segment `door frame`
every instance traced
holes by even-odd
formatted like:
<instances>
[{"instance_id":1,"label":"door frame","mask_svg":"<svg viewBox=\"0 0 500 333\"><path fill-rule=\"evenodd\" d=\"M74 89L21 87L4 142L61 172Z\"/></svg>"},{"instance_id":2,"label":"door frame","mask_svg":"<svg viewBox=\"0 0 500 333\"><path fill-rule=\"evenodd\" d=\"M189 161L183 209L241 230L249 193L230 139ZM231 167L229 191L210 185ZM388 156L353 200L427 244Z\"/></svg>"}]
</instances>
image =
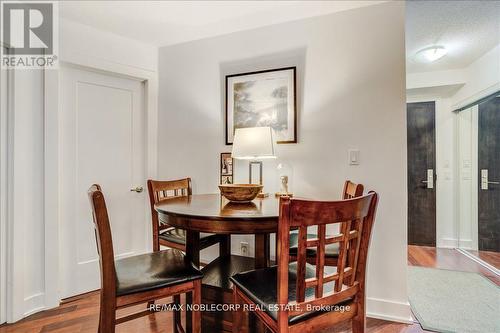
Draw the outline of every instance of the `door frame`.
<instances>
[{"instance_id":1,"label":"door frame","mask_svg":"<svg viewBox=\"0 0 500 333\"><path fill-rule=\"evenodd\" d=\"M61 299L61 293L59 289L61 257L59 253L63 250L59 245L60 236L59 232L61 205L59 196L61 187L60 170L61 161L60 144L61 109L60 100L60 84L61 74L60 70L53 70L49 69L44 72L44 121L44 158L45 200L44 204L45 210L44 214L45 226L45 308L57 307ZM157 174L157 159L158 152L157 148L158 118L158 76L157 72L145 70L139 68L75 54L69 54L60 62L64 65L75 66L85 70L92 71L108 75L127 78L141 81L144 87L144 103L143 110L145 118L145 178L155 178ZM145 223L144 229L145 239L145 244L152 244L149 224ZM145 199L145 221L150 220L150 210Z\"/></svg>"},{"instance_id":2,"label":"door frame","mask_svg":"<svg viewBox=\"0 0 500 333\"><path fill-rule=\"evenodd\" d=\"M453 111L456 117L455 132L455 164L457 168L456 187L457 187L456 196L455 209L457 228L456 227L457 237L457 244L456 248L466 250L478 250L478 190L479 186L478 179L478 105L472 105L465 109ZM464 140L463 133L461 130L464 122L463 117L460 112L471 109L470 135L471 173L471 183L470 187L464 187L461 181L461 174L462 154L461 147ZM461 211L462 203L460 196L467 191L471 197L470 206L470 210L468 218L470 220L471 230L470 239L464 239L462 233L462 220L464 217Z\"/></svg>"},{"instance_id":3,"label":"door frame","mask_svg":"<svg viewBox=\"0 0 500 333\"><path fill-rule=\"evenodd\" d=\"M9 174L9 165L11 150L12 130L11 121L9 104L11 100L10 91L11 93L11 81L12 71L3 67L0 71L0 102L0 171L0 325L7 321L7 307L8 301L7 290L8 262L7 249L9 248L7 244L8 239L7 234L9 231L8 224L9 204L8 200L10 179ZM0 47L4 48L8 51L8 46L0 41Z\"/></svg>"}]
</instances>

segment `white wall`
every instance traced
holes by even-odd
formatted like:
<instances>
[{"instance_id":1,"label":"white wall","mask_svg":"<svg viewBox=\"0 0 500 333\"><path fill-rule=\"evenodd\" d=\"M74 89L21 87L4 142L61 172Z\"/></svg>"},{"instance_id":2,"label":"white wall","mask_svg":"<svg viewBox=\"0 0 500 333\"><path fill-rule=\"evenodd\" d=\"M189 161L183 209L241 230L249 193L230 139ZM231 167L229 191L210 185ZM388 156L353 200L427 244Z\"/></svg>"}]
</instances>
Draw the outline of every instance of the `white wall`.
<instances>
[{"instance_id":1,"label":"white wall","mask_svg":"<svg viewBox=\"0 0 500 333\"><path fill-rule=\"evenodd\" d=\"M381 197L371 248L368 277L368 311L371 316L400 320L410 320L406 286L406 138L404 26L404 3L394 2L288 23L162 48L159 57L160 84L159 115L159 177L166 179L189 176L193 178L193 193L217 193L219 152L230 151L232 147L224 145L224 74L294 65L298 66L298 144L278 145L278 155L292 166L294 171L293 190L299 196L334 199L339 197L344 180L348 178L365 184L367 189L377 190ZM265 186L271 193L276 183L275 162L265 161ZM350 147L361 149L361 165L353 167L347 164L347 151ZM238 163L236 170L236 179L246 180L246 166ZM202 258L208 259L214 252L204 252ZM233 238L236 248L239 241Z\"/></svg>"},{"instance_id":2,"label":"white wall","mask_svg":"<svg viewBox=\"0 0 500 333\"><path fill-rule=\"evenodd\" d=\"M408 90L413 89L419 89L423 88L456 85L458 84L461 85L465 84L466 80L466 75L465 70L461 69L456 69L452 70L447 70L430 72L410 73L407 74L406 87Z\"/></svg>"},{"instance_id":3,"label":"white wall","mask_svg":"<svg viewBox=\"0 0 500 333\"><path fill-rule=\"evenodd\" d=\"M156 72L158 63L158 49L154 46L150 45L134 40L78 23L64 19L60 19L59 26L59 32L60 60L65 61L71 61L72 59L91 58L94 63L98 61L105 62L109 64L113 64L118 67L136 67L137 69Z\"/></svg>"},{"instance_id":4,"label":"white wall","mask_svg":"<svg viewBox=\"0 0 500 333\"><path fill-rule=\"evenodd\" d=\"M495 92L500 90L500 44L494 48L468 66L464 71L466 84L452 97L452 101L454 109L466 105Z\"/></svg>"},{"instance_id":5,"label":"white wall","mask_svg":"<svg viewBox=\"0 0 500 333\"><path fill-rule=\"evenodd\" d=\"M47 107L57 108L57 100L47 104L46 87L46 76L57 78L57 70L17 70L14 74L12 98L13 103L10 109L12 138L12 160L10 166L12 186L11 201L8 208L10 213L9 220L11 242L8 271L8 305L7 322L14 322L30 314L59 304L58 275L59 254L57 224L53 219L46 220L46 216L58 217L58 211L44 211L48 193L53 193L59 189L44 186L46 172L44 168L47 164L46 155L46 139L53 137L54 133L45 131L46 120L57 113ZM158 48L65 20L61 20L59 27L60 31L60 61L96 67L106 67L111 72L129 72L148 73L152 77L156 76ZM156 92L156 87L148 86L152 89Z\"/></svg>"}]
</instances>

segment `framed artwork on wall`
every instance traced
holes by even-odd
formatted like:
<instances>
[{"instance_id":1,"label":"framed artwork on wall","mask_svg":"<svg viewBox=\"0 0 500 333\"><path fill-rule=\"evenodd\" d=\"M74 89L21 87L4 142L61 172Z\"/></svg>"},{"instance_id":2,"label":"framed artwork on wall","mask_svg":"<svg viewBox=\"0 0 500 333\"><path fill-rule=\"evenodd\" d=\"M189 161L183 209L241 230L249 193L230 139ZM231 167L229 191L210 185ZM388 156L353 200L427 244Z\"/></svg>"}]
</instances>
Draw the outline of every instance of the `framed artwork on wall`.
<instances>
[{"instance_id":1,"label":"framed artwork on wall","mask_svg":"<svg viewBox=\"0 0 500 333\"><path fill-rule=\"evenodd\" d=\"M297 143L296 79L296 66L276 69L229 75L225 77L226 89L226 144L232 144L235 128L268 126L273 127L278 143Z\"/></svg>"},{"instance_id":2,"label":"framed artwork on wall","mask_svg":"<svg viewBox=\"0 0 500 333\"><path fill-rule=\"evenodd\" d=\"M231 155L231 153L221 153L220 156L220 184L233 184L233 174L234 170L233 165L233 159Z\"/></svg>"}]
</instances>

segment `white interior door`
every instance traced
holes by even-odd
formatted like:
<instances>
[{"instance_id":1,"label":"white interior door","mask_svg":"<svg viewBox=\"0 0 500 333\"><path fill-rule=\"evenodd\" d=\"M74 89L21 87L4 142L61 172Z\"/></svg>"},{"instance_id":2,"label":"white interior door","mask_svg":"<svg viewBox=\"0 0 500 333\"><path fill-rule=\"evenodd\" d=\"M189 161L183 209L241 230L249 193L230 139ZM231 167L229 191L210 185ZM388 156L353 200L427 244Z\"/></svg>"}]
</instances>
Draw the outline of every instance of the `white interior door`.
<instances>
[{"instance_id":1,"label":"white interior door","mask_svg":"<svg viewBox=\"0 0 500 333\"><path fill-rule=\"evenodd\" d=\"M146 192L132 192L130 188L141 187L145 188L145 139L144 88L140 81L64 66L61 70L61 151L61 244L62 298L100 288L99 264L89 201L87 197L87 189L95 182L102 186L107 204L113 238L115 257L124 257L144 252L147 247L145 243L147 229L145 217Z\"/></svg>"}]
</instances>

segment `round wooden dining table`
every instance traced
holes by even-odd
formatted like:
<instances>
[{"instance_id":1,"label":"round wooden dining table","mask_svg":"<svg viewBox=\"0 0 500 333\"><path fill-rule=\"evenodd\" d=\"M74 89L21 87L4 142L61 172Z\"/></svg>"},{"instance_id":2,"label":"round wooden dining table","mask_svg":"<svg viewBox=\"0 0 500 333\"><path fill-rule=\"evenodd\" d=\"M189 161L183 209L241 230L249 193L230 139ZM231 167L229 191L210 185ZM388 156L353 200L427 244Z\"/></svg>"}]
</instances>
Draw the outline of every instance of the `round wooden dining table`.
<instances>
[{"instance_id":1,"label":"round wooden dining table","mask_svg":"<svg viewBox=\"0 0 500 333\"><path fill-rule=\"evenodd\" d=\"M276 233L279 215L279 199L274 197L256 199L247 203L240 203L230 202L219 194L201 194L174 198L162 201L155 206L160 223L186 230L186 254L196 266L200 266L200 232L219 234L229 236L225 242L227 249L223 252L221 247L220 257L207 265L203 269L205 276L203 280L202 295L204 302L215 301L227 298L231 292L230 276L241 271L258 268L268 267L270 263L270 233ZM234 234L255 234L255 259L240 256L230 255L230 237ZM224 325L220 324L218 330L212 329L209 331L230 331L231 318L226 313L224 318L219 318L214 313L215 321L224 322Z\"/></svg>"},{"instance_id":2,"label":"round wooden dining table","mask_svg":"<svg viewBox=\"0 0 500 333\"><path fill-rule=\"evenodd\" d=\"M158 213L160 222L186 231L186 253L191 259L195 265L199 265L199 232L222 234L255 234L255 252L256 268L266 267L269 262L269 234L277 232L277 225L279 214L279 199L272 197L257 199L247 203L230 202L219 194L204 194L200 195L192 195L170 199L156 204L155 208Z\"/></svg>"}]
</instances>

